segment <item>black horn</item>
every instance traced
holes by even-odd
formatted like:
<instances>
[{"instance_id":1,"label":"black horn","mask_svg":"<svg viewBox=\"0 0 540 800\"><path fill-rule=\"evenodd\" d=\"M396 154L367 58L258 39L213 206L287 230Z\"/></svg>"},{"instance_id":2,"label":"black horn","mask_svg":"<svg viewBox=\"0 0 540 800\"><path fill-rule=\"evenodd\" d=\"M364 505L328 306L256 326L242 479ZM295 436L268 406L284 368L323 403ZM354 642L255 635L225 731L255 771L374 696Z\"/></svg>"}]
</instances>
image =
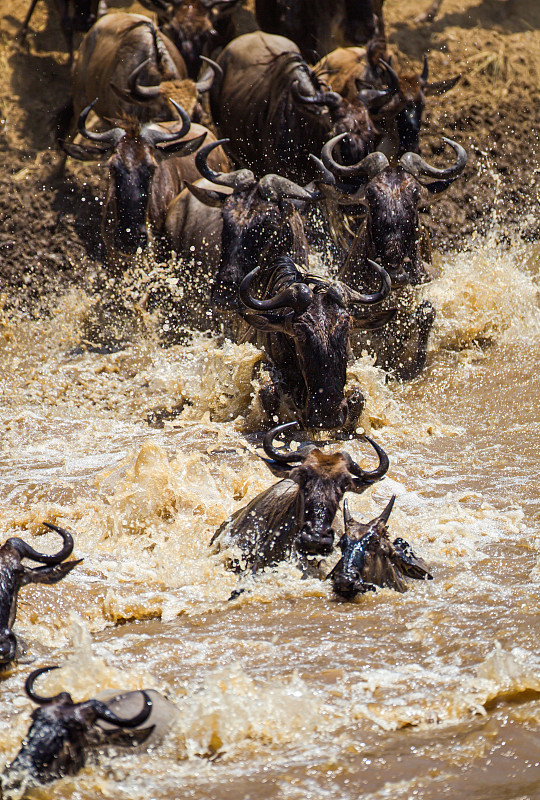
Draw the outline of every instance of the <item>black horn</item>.
<instances>
[{"instance_id":1,"label":"black horn","mask_svg":"<svg viewBox=\"0 0 540 800\"><path fill-rule=\"evenodd\" d=\"M51 697L45 697L35 694L33 687L36 679L43 674L59 668L58 666L47 666L34 670L27 678L25 682L25 692L31 700L38 704L45 704L50 703L65 696L69 697L68 693L62 692Z\"/></svg>"},{"instance_id":2,"label":"black horn","mask_svg":"<svg viewBox=\"0 0 540 800\"><path fill-rule=\"evenodd\" d=\"M354 482L359 488L377 481L381 479L386 473L389 467L389 459L382 447L369 437L363 437L373 446L379 458L379 466L374 470L370 471L366 471L353 461L351 463L350 471L355 477Z\"/></svg>"},{"instance_id":3,"label":"black horn","mask_svg":"<svg viewBox=\"0 0 540 800\"><path fill-rule=\"evenodd\" d=\"M191 120L184 108L171 98L169 100L177 112L182 122L181 130L172 132L163 129L159 130L151 127L152 123L144 126L142 133L145 139L149 142L154 145L169 143L182 139L189 132L191 125Z\"/></svg>"},{"instance_id":4,"label":"black horn","mask_svg":"<svg viewBox=\"0 0 540 800\"><path fill-rule=\"evenodd\" d=\"M416 153L410 152L406 153L398 160L403 169L418 179L422 176L448 180L457 178L462 172L467 162L467 153L465 149L456 142L446 137L442 137L444 143L450 145L455 151L457 158L456 163L450 167L443 169L436 168L428 164L421 156Z\"/></svg>"},{"instance_id":5,"label":"black horn","mask_svg":"<svg viewBox=\"0 0 540 800\"><path fill-rule=\"evenodd\" d=\"M336 144L349 135L348 133L342 133L327 141L322 149L321 156L322 161L325 167L335 175L345 178L350 178L356 176L365 175L370 180L390 165L388 159L383 153L377 152L371 153L364 157L361 161L356 164L348 166L344 166L336 162L333 157L333 151Z\"/></svg>"},{"instance_id":6,"label":"black horn","mask_svg":"<svg viewBox=\"0 0 540 800\"><path fill-rule=\"evenodd\" d=\"M276 426L265 434L263 442L263 447L265 452L273 462L284 464L289 464L302 461L305 456L305 451L304 447L294 452L289 451L288 453L276 450L273 445L273 439L282 432L293 427L298 426L298 422L291 422Z\"/></svg>"},{"instance_id":7,"label":"black horn","mask_svg":"<svg viewBox=\"0 0 540 800\"><path fill-rule=\"evenodd\" d=\"M201 59L208 64L207 68L204 73L196 84L197 91L201 94L209 91L213 84L216 76L218 73L223 78L223 71L219 64L207 57L201 55Z\"/></svg>"},{"instance_id":8,"label":"black horn","mask_svg":"<svg viewBox=\"0 0 540 800\"><path fill-rule=\"evenodd\" d=\"M317 92L311 96L306 96L301 93L298 85L298 81L294 81L291 86L291 92L294 99L298 102L307 105L325 105L331 108L337 107L342 101L342 96L335 92Z\"/></svg>"},{"instance_id":9,"label":"black horn","mask_svg":"<svg viewBox=\"0 0 540 800\"><path fill-rule=\"evenodd\" d=\"M130 728L134 728L146 722L152 710L152 700L146 692L142 691L144 702L143 707L139 713L133 717L128 719L124 719L119 717L103 703L96 701L96 714L97 718L106 721L119 727Z\"/></svg>"},{"instance_id":10,"label":"black horn","mask_svg":"<svg viewBox=\"0 0 540 800\"><path fill-rule=\"evenodd\" d=\"M127 80L128 91L132 99L139 102L144 103L154 100L160 95L160 85L149 86L138 84L138 78L140 74L149 63L151 63L152 59L148 58L134 69L130 74Z\"/></svg>"},{"instance_id":11,"label":"black horn","mask_svg":"<svg viewBox=\"0 0 540 800\"><path fill-rule=\"evenodd\" d=\"M91 141L104 143L113 148L125 134L125 130L119 127L113 128L103 132L93 132L86 129L86 121L89 114L92 109L99 99L97 97L93 102L84 108L79 117L78 124L78 130L83 136Z\"/></svg>"},{"instance_id":12,"label":"black horn","mask_svg":"<svg viewBox=\"0 0 540 800\"><path fill-rule=\"evenodd\" d=\"M207 158L212 150L219 146L229 142L229 139L221 139L203 146L196 155L195 160L196 166L202 176L213 183L230 187L237 191L255 183L255 178L254 174L251 170L243 169L238 170L228 173L216 172L210 168L207 162Z\"/></svg>"},{"instance_id":13,"label":"black horn","mask_svg":"<svg viewBox=\"0 0 540 800\"><path fill-rule=\"evenodd\" d=\"M50 523L44 522L45 526L61 535L64 543L62 549L57 553L53 555L42 554L35 550L29 545L21 539L15 538L8 540L17 551L23 557L29 558L40 563L51 565L55 565L59 564L69 556L71 555L74 545L73 538L69 532Z\"/></svg>"},{"instance_id":14,"label":"black horn","mask_svg":"<svg viewBox=\"0 0 540 800\"><path fill-rule=\"evenodd\" d=\"M251 295L249 290L253 281L258 275L260 271L260 267L258 266L244 277L239 288L239 294L242 301L247 308L258 311L269 311L289 307L298 315L302 314L310 306L313 301L313 292L305 282L301 281L296 282L279 292L272 298L265 300L258 300ZM295 266L290 258L291 266Z\"/></svg>"},{"instance_id":15,"label":"black horn","mask_svg":"<svg viewBox=\"0 0 540 800\"><path fill-rule=\"evenodd\" d=\"M380 265L376 262L368 258L367 262L372 269L377 273L381 280L381 288L376 292L372 294L363 294L351 289L349 296L349 302L355 304L364 304L369 305L381 303L391 293L391 280L387 271Z\"/></svg>"}]
</instances>

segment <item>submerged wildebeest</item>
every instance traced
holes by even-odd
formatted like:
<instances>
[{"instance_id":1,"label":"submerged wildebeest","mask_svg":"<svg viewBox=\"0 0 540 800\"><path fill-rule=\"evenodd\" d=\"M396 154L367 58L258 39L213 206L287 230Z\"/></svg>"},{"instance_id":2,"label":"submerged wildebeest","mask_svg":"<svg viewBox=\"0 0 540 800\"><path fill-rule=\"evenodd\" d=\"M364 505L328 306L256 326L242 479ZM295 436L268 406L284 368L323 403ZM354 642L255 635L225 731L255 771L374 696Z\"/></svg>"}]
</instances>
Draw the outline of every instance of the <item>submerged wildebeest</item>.
<instances>
[{"instance_id":1,"label":"submerged wildebeest","mask_svg":"<svg viewBox=\"0 0 540 800\"><path fill-rule=\"evenodd\" d=\"M413 288L431 280L426 241L422 236L418 208L448 188L463 173L467 160L467 152L457 143L443 136L443 141L452 147L456 154L456 161L452 166L442 169L431 166L419 154L408 152L401 157L396 167L391 167L384 153L372 153L356 165L344 166L337 163L333 157L332 152L339 136L325 144L322 153L323 163L336 179L336 187L348 201L363 205L364 217L340 272L340 278L351 286L370 286L371 269L367 259L376 261L389 273L392 283L391 303L399 305L397 313L389 325L369 335L369 341L360 338L359 345L373 353L377 359L377 364L404 381L421 374L426 362L428 337L435 317L435 309L427 299L417 306Z\"/></svg>"},{"instance_id":2,"label":"submerged wildebeest","mask_svg":"<svg viewBox=\"0 0 540 800\"><path fill-rule=\"evenodd\" d=\"M256 0L255 5L257 20L262 30L290 38L297 44L306 60L315 54L324 55L337 46L361 44L366 42L374 36L380 25L381 0L292 0Z\"/></svg>"},{"instance_id":3,"label":"submerged wildebeest","mask_svg":"<svg viewBox=\"0 0 540 800\"><path fill-rule=\"evenodd\" d=\"M383 312L369 311L369 307L380 303L390 294L391 284L388 274L372 261L371 266L380 278L380 288L372 294L360 294L341 282L324 280L319 277L303 273L288 255L277 259L265 272L258 267L246 276L240 286L239 293L246 310L240 312L245 320L257 331L256 344L264 349L269 363L269 379L260 391L260 399L269 419L279 418L282 403L292 403L293 413L306 428L343 428L353 429L364 406L364 397L358 388L345 398L346 370L350 352L349 340L351 328L354 324L363 329L374 329L387 323L394 314L393 310ZM257 283L262 284L262 301L253 296L250 287Z\"/></svg>"},{"instance_id":4,"label":"submerged wildebeest","mask_svg":"<svg viewBox=\"0 0 540 800\"><path fill-rule=\"evenodd\" d=\"M265 435L263 446L268 459L263 459L274 474L283 479L260 494L246 506L236 512L223 523L212 538L211 543L216 552L228 548L235 548L242 552L240 558L232 562L237 570L248 569L253 573L291 557L301 564L306 555L328 555L332 550L334 542L333 522L341 499L347 491L361 493L385 476L389 466L388 457L382 448L370 438L365 437L375 450L379 458L379 465L372 471L363 470L345 451L326 455L313 443L304 444L296 451L277 450L272 443L276 435L298 424L293 422L275 427Z\"/></svg>"},{"instance_id":5,"label":"submerged wildebeest","mask_svg":"<svg viewBox=\"0 0 540 800\"><path fill-rule=\"evenodd\" d=\"M0 548L0 668L5 667L17 657L17 641L12 629L16 618L18 594L21 588L31 583L53 584L61 580L76 566L83 560L64 561L72 554L74 544L71 533L51 523L45 522L45 526L60 534L63 540L63 545L60 551L53 555L40 554L19 537L10 537ZM26 566L21 562L26 558L45 565L40 567L32 568Z\"/></svg>"},{"instance_id":6,"label":"submerged wildebeest","mask_svg":"<svg viewBox=\"0 0 540 800\"><path fill-rule=\"evenodd\" d=\"M228 148L237 164L254 171L258 177L273 172L303 184L316 176L310 153L319 153L325 141L338 133L347 133L340 146L343 163L354 163L375 148L375 132L369 114L369 104L380 105L390 101L398 86L391 79L389 88L368 92L367 105L356 97L350 102L328 88L302 58L295 43L283 37L257 32L241 35L232 41L219 56L217 63L224 73L216 78L210 93L212 113L220 134L230 139Z\"/></svg>"},{"instance_id":7,"label":"submerged wildebeest","mask_svg":"<svg viewBox=\"0 0 540 800\"><path fill-rule=\"evenodd\" d=\"M60 18L61 29L65 39L71 60L73 56L73 36L74 32L87 32L95 22L97 17L100 0L55 0L54 3ZM29 24L38 0L32 0L26 17L20 29L18 36L23 40L26 36Z\"/></svg>"},{"instance_id":8,"label":"submerged wildebeest","mask_svg":"<svg viewBox=\"0 0 540 800\"><path fill-rule=\"evenodd\" d=\"M184 138L190 129L190 120L183 108L171 100L182 121L180 131L149 123L144 125L134 119L120 120L117 126L106 131L96 132L86 129L86 121L93 104L86 107L81 113L78 124L79 131L85 138L94 143L94 146L63 142L62 147L68 155L81 160L104 160L109 170L109 178L102 218L102 234L111 262L118 257L131 256L140 248L144 248L149 240L152 224L162 225L166 212L166 204L171 200L182 185L182 157L192 154L200 147L206 135L206 129L196 138L188 140ZM162 156L176 153L177 158L161 162Z\"/></svg>"},{"instance_id":9,"label":"submerged wildebeest","mask_svg":"<svg viewBox=\"0 0 540 800\"><path fill-rule=\"evenodd\" d=\"M395 501L394 495L384 510L377 518L365 524L354 521L349 511L347 499L344 503L344 522L345 530L339 542L342 557L327 577L332 583L334 593L342 599L349 600L356 595L375 590L377 586L383 588L387 587L400 592L408 591L404 578L423 579L433 579L424 561L416 556L407 542L401 538L396 538L393 543L389 540L387 523Z\"/></svg>"},{"instance_id":10,"label":"submerged wildebeest","mask_svg":"<svg viewBox=\"0 0 540 800\"><path fill-rule=\"evenodd\" d=\"M161 32L170 38L177 48L185 61L189 76L195 79L198 74L201 56L210 54L217 33L213 26L223 15L227 15L240 0L184 0L173 2L166 0L142 0L141 4L146 7L157 12Z\"/></svg>"},{"instance_id":11,"label":"submerged wildebeest","mask_svg":"<svg viewBox=\"0 0 540 800\"><path fill-rule=\"evenodd\" d=\"M42 697L34 691L34 683L39 676L58 667L48 666L33 671L25 681L25 690L29 698L41 706L31 714L32 724L15 759L5 769L0 780L3 800L8 800L12 797L20 797L27 787L46 784L68 775L76 775L85 765L88 751L91 747L110 745L135 746L145 741L153 731L153 726L129 731L123 729L134 729L146 722L152 710L152 701L145 691L141 692L144 706L137 714L127 719L119 717L103 702L95 699L74 703L69 693L64 691L52 697ZM115 725L113 730L105 730L98 725L99 720Z\"/></svg>"}]
</instances>

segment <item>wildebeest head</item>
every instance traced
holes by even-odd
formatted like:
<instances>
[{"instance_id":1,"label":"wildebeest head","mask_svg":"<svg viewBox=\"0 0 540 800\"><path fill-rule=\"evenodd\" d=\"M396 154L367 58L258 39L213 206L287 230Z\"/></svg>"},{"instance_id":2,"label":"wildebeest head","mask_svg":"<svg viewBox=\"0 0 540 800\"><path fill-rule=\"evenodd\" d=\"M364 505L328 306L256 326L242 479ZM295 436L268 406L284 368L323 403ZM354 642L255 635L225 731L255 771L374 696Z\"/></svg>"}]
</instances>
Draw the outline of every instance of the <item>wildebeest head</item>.
<instances>
[{"instance_id":1,"label":"wildebeest head","mask_svg":"<svg viewBox=\"0 0 540 800\"><path fill-rule=\"evenodd\" d=\"M127 255L133 255L139 248L144 248L148 242L147 213L153 175L163 154L175 153L187 156L197 149L205 138L205 134L189 141L182 140L190 128L190 119L183 108L171 100L183 123L179 131L167 131L151 124L142 125L136 120L123 120L119 126L104 132L94 132L86 129L86 120L95 102L86 107L81 113L78 125L80 133L99 147L63 142L62 147L71 156L80 160L105 159L109 170L109 181L105 206L104 229L111 232L112 250Z\"/></svg>"},{"instance_id":2,"label":"wildebeest head","mask_svg":"<svg viewBox=\"0 0 540 800\"><path fill-rule=\"evenodd\" d=\"M212 302L222 308L239 308L238 287L245 276L258 264L269 264L282 254L291 254L299 261L304 261L307 256L305 236L301 220L293 202L308 203L319 199L320 193L306 190L294 182L276 175L265 175L258 181L251 170L243 169L227 173L217 173L208 166L207 157L212 150L229 140L223 139L202 147L196 157L196 163L201 175L215 184L232 188L232 194L202 188L188 184L188 188L201 202L222 208L223 225L220 263L212 290Z\"/></svg>"},{"instance_id":3,"label":"wildebeest head","mask_svg":"<svg viewBox=\"0 0 540 800\"><path fill-rule=\"evenodd\" d=\"M341 181L341 188L350 201L364 205L366 210L365 231L367 255L387 269L393 286L416 285L429 281L418 251L419 225L418 206L448 188L463 171L467 161L467 154L462 146L444 136L442 140L453 148L457 156L455 164L445 169L434 168L416 153L408 152L400 157L397 167L391 167L385 155L378 152L370 154L356 165L344 166L337 163L331 153L339 138L335 137L323 146L322 161L329 171ZM424 177L433 180L429 183L421 182Z\"/></svg>"},{"instance_id":4,"label":"wildebeest head","mask_svg":"<svg viewBox=\"0 0 540 800\"><path fill-rule=\"evenodd\" d=\"M425 109L427 96L441 94L453 88L459 79L459 75L453 78L433 83L428 82L429 69L427 55L424 55L424 61L422 73L400 73L398 79L398 87L393 101L382 110L383 117L394 120L399 141L397 158L407 152L414 152L419 153L419 138L423 114ZM380 52L375 49L368 48L368 54L369 70L374 82L380 82L383 77L382 67L385 63L380 57Z\"/></svg>"},{"instance_id":5,"label":"wildebeest head","mask_svg":"<svg viewBox=\"0 0 540 800\"><path fill-rule=\"evenodd\" d=\"M333 522L342 496L348 491L359 493L383 478L389 468L389 460L383 449L372 439L365 437L375 450L379 458L379 465L372 471L363 470L345 451L326 455L314 444L305 445L294 451L276 450L272 441L279 433L292 427L298 423L287 423L271 430L265 435L263 447L268 457L265 461L274 474L282 478L287 477L299 486L296 502L295 514L296 532L296 545L299 551L310 554L326 555L331 552L334 540Z\"/></svg>"},{"instance_id":6,"label":"wildebeest head","mask_svg":"<svg viewBox=\"0 0 540 800\"><path fill-rule=\"evenodd\" d=\"M214 23L219 14L232 9L239 0L176 0L172 3L165 0L143 0L143 5L157 11L161 31L173 41L185 61L189 76L193 78L197 77L200 57L209 51L213 39L216 35L214 28Z\"/></svg>"},{"instance_id":7,"label":"wildebeest head","mask_svg":"<svg viewBox=\"0 0 540 800\"><path fill-rule=\"evenodd\" d=\"M49 666L33 671L26 680L25 689L30 699L41 706L32 712L32 724L14 761L5 768L0 781L4 798L10 798L13 792L30 784L45 784L67 775L74 775L85 766L87 748L91 745L112 743L129 746L140 744L151 734L154 726L128 732L121 729L133 729L146 722L152 710L152 701L145 692L141 692L144 701L142 710L129 719L120 718L103 702L93 699L75 704L68 692L62 692L52 697L42 697L34 691L34 683L39 676L58 667ZM115 726L113 731L103 731L97 724L101 719Z\"/></svg>"},{"instance_id":8,"label":"wildebeest head","mask_svg":"<svg viewBox=\"0 0 540 800\"><path fill-rule=\"evenodd\" d=\"M50 523L44 523L48 528L59 533L63 540L63 546L59 552L53 555L47 555L38 552L20 538L16 537L9 538L0 548L0 668L4 667L14 660L16 656L17 641L12 629L16 617L18 593L22 587L31 583L40 583L53 584L65 577L81 560L64 561L71 555L74 545L72 536L69 532ZM26 558L44 565L40 567L32 568L26 566L21 562Z\"/></svg>"},{"instance_id":9,"label":"wildebeest head","mask_svg":"<svg viewBox=\"0 0 540 800\"><path fill-rule=\"evenodd\" d=\"M391 283L388 274L374 262L369 263L381 282L380 290L372 294L361 294L338 281L326 281L316 276L303 274L288 255L277 259L266 272L265 300L255 299L250 290L252 285L261 278L261 267L254 268L242 281L239 292L243 304L251 313L241 312L245 320L256 329L268 335L262 340L266 350L278 371L287 393L292 398L304 427L330 429L343 426L348 420L349 409L344 393L349 352L349 335L354 316L358 319L357 325L366 329L380 327L392 318L394 311L366 313L366 307L381 303L390 293Z\"/></svg>"},{"instance_id":10,"label":"wildebeest head","mask_svg":"<svg viewBox=\"0 0 540 800\"><path fill-rule=\"evenodd\" d=\"M433 579L425 563L415 555L408 543L399 538L392 543L388 536L387 523L395 501L394 495L384 510L378 517L366 524L355 522L350 515L347 500L344 501L344 519L345 531L338 544L343 556L328 576L332 583L334 592L341 598L348 600L367 591L374 591L376 586L391 588L399 592L405 592L407 587L404 577L419 579Z\"/></svg>"},{"instance_id":11,"label":"wildebeest head","mask_svg":"<svg viewBox=\"0 0 540 800\"><path fill-rule=\"evenodd\" d=\"M147 85L140 81L152 59L148 58L136 66L127 78L127 88L123 89L113 84L110 85L117 95L126 102L160 107L167 108L170 101L174 101L186 109L189 118L193 121L200 121L203 112L201 104L203 95L210 90L217 74L222 74L221 67L210 59L201 55L196 62L203 61L206 65L206 69L198 80L190 78L175 78L169 79L163 78L159 84Z\"/></svg>"}]
</instances>

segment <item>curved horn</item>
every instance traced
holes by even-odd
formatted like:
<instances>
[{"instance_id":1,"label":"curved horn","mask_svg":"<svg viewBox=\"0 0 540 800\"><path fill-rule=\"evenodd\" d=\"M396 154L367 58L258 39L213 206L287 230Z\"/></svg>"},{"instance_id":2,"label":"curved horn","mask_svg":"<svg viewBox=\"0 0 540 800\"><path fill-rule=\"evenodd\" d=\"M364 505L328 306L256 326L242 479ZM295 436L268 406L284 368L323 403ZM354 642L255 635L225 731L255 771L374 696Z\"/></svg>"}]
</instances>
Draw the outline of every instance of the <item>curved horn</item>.
<instances>
[{"instance_id":1,"label":"curved horn","mask_svg":"<svg viewBox=\"0 0 540 800\"><path fill-rule=\"evenodd\" d=\"M160 85L150 86L145 86L138 83L138 77L147 64L151 63L152 59L148 58L134 69L130 74L127 80L128 91L133 100L144 103L148 102L157 98L160 93Z\"/></svg>"},{"instance_id":2,"label":"curved horn","mask_svg":"<svg viewBox=\"0 0 540 800\"><path fill-rule=\"evenodd\" d=\"M49 666L40 668L33 671L27 678L25 682L25 692L31 700L38 704L45 704L53 702L65 695L69 698L69 693L63 692L51 697L45 697L38 695L34 692L33 686L36 679L43 674L59 668L57 665L55 666Z\"/></svg>"},{"instance_id":3,"label":"curved horn","mask_svg":"<svg viewBox=\"0 0 540 800\"><path fill-rule=\"evenodd\" d=\"M22 557L29 558L40 563L51 565L57 565L71 555L74 545L73 538L69 532L50 523L44 522L43 524L61 535L64 543L62 549L57 553L53 555L41 554L21 539L17 538L9 540Z\"/></svg>"},{"instance_id":4,"label":"curved horn","mask_svg":"<svg viewBox=\"0 0 540 800\"><path fill-rule=\"evenodd\" d=\"M219 64L207 57L201 55L201 60L207 63L208 66L201 78L196 83L196 90L201 94L209 91L213 84L216 76L218 73L223 78L223 70Z\"/></svg>"},{"instance_id":5,"label":"curved horn","mask_svg":"<svg viewBox=\"0 0 540 800\"><path fill-rule=\"evenodd\" d=\"M138 714L131 718L125 719L119 717L103 703L96 701L96 718L103 720L120 727L129 728L134 728L146 722L152 710L152 700L146 692L142 691L144 702L143 708Z\"/></svg>"},{"instance_id":6,"label":"curved horn","mask_svg":"<svg viewBox=\"0 0 540 800\"><path fill-rule=\"evenodd\" d=\"M399 159L399 163L405 171L409 173L418 179L422 176L448 180L457 178L462 172L467 162L467 153L465 149L456 142L446 137L442 137L443 142L451 146L455 151L457 158L456 162L453 166L443 169L436 168L430 165L417 153L407 152Z\"/></svg>"},{"instance_id":7,"label":"curved horn","mask_svg":"<svg viewBox=\"0 0 540 800\"><path fill-rule=\"evenodd\" d=\"M90 112L99 99L97 97L93 102L84 108L79 117L78 124L78 130L84 137L92 141L104 143L111 147L115 146L125 134L124 128L116 127L104 132L93 132L86 129L86 121Z\"/></svg>"},{"instance_id":8,"label":"curved horn","mask_svg":"<svg viewBox=\"0 0 540 800\"><path fill-rule=\"evenodd\" d=\"M361 88L357 85L359 92L358 97L367 107L371 113L376 113L384 108L399 90L399 79L396 72L392 68L389 63L381 59L378 63L382 64L388 77L387 84L387 88L383 90L378 90L373 87Z\"/></svg>"},{"instance_id":9,"label":"curved horn","mask_svg":"<svg viewBox=\"0 0 540 800\"><path fill-rule=\"evenodd\" d=\"M378 152L370 153L355 165L345 166L338 164L333 157L333 150L337 143L350 134L347 133L341 133L326 142L322 149L321 156L324 166L334 174L340 177L347 178L355 176L366 175L370 180L384 170L389 164L388 158L382 153Z\"/></svg>"},{"instance_id":10,"label":"curved horn","mask_svg":"<svg viewBox=\"0 0 540 800\"><path fill-rule=\"evenodd\" d=\"M253 281L260 271L260 265L243 278L239 288L239 294L242 301L247 308L258 311L266 311L290 307L298 316L302 313L310 306L313 301L313 292L305 282L297 282L277 293L274 297L267 300L259 300L253 297L249 292L249 290Z\"/></svg>"},{"instance_id":11,"label":"curved horn","mask_svg":"<svg viewBox=\"0 0 540 800\"><path fill-rule=\"evenodd\" d=\"M211 151L219 146L229 142L229 139L221 139L203 146L198 152L195 158L195 163L198 170L202 176L215 184L227 186L235 190L239 190L256 182L254 174L251 170L243 169L237 170L229 173L217 172L211 169L207 163L207 159Z\"/></svg>"},{"instance_id":12,"label":"curved horn","mask_svg":"<svg viewBox=\"0 0 540 800\"><path fill-rule=\"evenodd\" d=\"M335 92L318 92L310 97L304 95L300 92L297 79L291 85L291 93L295 101L307 105L327 105L328 107L335 108L342 102L342 96Z\"/></svg>"},{"instance_id":13,"label":"curved horn","mask_svg":"<svg viewBox=\"0 0 540 800\"><path fill-rule=\"evenodd\" d=\"M428 59L427 54L424 54L423 61L423 70L420 76L420 81L424 86L427 82L429 74L429 70Z\"/></svg>"},{"instance_id":14,"label":"curved horn","mask_svg":"<svg viewBox=\"0 0 540 800\"><path fill-rule=\"evenodd\" d=\"M275 462L283 464L288 464L300 461L303 459L303 455L299 451L286 453L276 450L273 445L273 440L277 435L286 430L293 427L298 426L298 422L291 422L276 426L265 434L263 442L263 447L266 454Z\"/></svg>"},{"instance_id":15,"label":"curved horn","mask_svg":"<svg viewBox=\"0 0 540 800\"><path fill-rule=\"evenodd\" d=\"M278 201L282 199L293 199L305 201L311 201L319 199L321 195L320 191L311 192L297 184L293 181L278 175L272 174L267 174L262 177L258 184L259 192L264 199Z\"/></svg>"},{"instance_id":16,"label":"curved horn","mask_svg":"<svg viewBox=\"0 0 540 800\"><path fill-rule=\"evenodd\" d=\"M387 271L380 265L376 262L368 258L367 261L370 267L377 273L381 280L381 287L378 292L371 294L364 294L351 290L349 297L349 302L356 304L365 304L370 305L382 302L391 293L391 280Z\"/></svg>"},{"instance_id":17,"label":"curved horn","mask_svg":"<svg viewBox=\"0 0 540 800\"><path fill-rule=\"evenodd\" d=\"M172 132L149 127L154 123L149 123L145 125L141 132L145 139L154 145L169 143L181 139L189 132L191 125L191 120L184 108L171 98L168 99L177 112L182 122L182 126L180 131Z\"/></svg>"},{"instance_id":18,"label":"curved horn","mask_svg":"<svg viewBox=\"0 0 540 800\"><path fill-rule=\"evenodd\" d=\"M369 437L363 437L373 446L379 458L379 464L375 470L369 471L365 471L354 461L351 462L350 472L355 476L354 483L359 487L368 485L382 478L386 473L389 467L389 459L382 447Z\"/></svg>"}]
</instances>

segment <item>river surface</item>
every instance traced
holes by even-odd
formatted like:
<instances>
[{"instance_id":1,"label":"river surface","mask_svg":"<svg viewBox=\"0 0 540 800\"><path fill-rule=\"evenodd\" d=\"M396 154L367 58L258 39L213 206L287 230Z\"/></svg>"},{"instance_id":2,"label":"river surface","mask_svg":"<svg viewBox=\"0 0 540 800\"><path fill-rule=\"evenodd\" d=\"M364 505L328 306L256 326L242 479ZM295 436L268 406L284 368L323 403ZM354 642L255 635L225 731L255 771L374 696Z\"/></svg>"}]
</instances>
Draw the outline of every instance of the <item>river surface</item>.
<instances>
[{"instance_id":1,"label":"river surface","mask_svg":"<svg viewBox=\"0 0 540 800\"><path fill-rule=\"evenodd\" d=\"M468 251L436 258L442 274L424 291L436 306L437 316L426 373L408 386L388 383L365 355L350 365L350 383L363 387L368 403L361 423L388 451L392 463L386 479L361 496L348 495L353 516L364 521L378 515L393 493L398 494L390 531L407 539L432 568L433 582L413 582L405 595L382 589L349 603L336 602L327 583L302 577L291 563L259 575L244 594L228 603L238 577L225 569L225 554L211 555L207 545L221 521L276 481L258 456L256 431L261 429L252 371L261 354L253 347L197 336L190 345L160 348L146 312L130 347L108 355L76 351L81 327L93 301L80 291L51 302L51 316L38 319L0 317L1 536L22 535L37 548L54 552L59 538L43 532L43 519L74 530L76 555L85 562L56 586L32 586L22 589L15 630L28 652L3 680L0 695L0 768L13 758L27 729L32 705L21 688L29 670L52 663L62 668L39 680L42 693L68 689L77 701L110 689L156 688L177 706L179 714L163 739L148 750L103 754L76 776L39 790L39 798L110 798L250 800L400 800L540 798L540 665L535 624L540 597L538 475L540 313L538 307L540 251L537 246L501 241L494 235L471 241ZM160 429L146 424L150 408L187 400L183 413ZM366 467L374 463L369 447L358 439L329 445L330 450L346 449Z\"/></svg>"}]
</instances>

